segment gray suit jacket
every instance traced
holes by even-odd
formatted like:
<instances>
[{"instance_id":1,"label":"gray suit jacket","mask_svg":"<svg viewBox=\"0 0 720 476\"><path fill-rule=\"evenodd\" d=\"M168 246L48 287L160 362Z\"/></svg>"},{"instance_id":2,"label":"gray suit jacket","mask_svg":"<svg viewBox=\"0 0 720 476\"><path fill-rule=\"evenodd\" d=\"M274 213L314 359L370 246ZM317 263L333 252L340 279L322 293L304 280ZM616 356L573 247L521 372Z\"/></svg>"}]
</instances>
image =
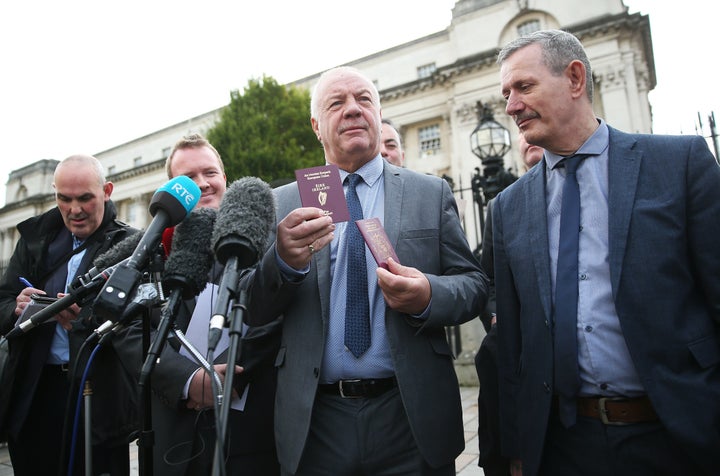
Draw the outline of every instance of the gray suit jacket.
<instances>
[{"instance_id":1,"label":"gray suit jacket","mask_svg":"<svg viewBox=\"0 0 720 476\"><path fill-rule=\"evenodd\" d=\"M610 128L609 163L609 260L612 291L623 334L639 376L663 424L691 457L714 475L720 470L720 259L720 169L702 138L693 136L676 137L626 134ZM545 198L545 164L544 160L498 196L493 209L494 252L500 357L501 417L502 446L506 456L523 459L523 475L535 475L540 461L553 393L552 297Z\"/></svg>"},{"instance_id":2,"label":"gray suit jacket","mask_svg":"<svg viewBox=\"0 0 720 476\"><path fill-rule=\"evenodd\" d=\"M462 415L458 384L453 365L453 357L445 336L444 326L461 324L475 317L486 299L486 279L472 253L460 225L455 201L446 182L437 177L420 174L384 163L385 211L384 225L401 263L415 267L426 273L432 288L432 310L423 326L408 316L387 309L385 318L397 380L415 440L424 458L433 466L451 464L464 447ZM275 413L275 433L278 456L284 469L294 472L299 465L308 433L328 326L330 285L330 247L325 247L315 255L308 275L299 284L282 280L272 245L261 261L254 277L250 295L250 319L265 322L284 314L282 342L276 361L278 380ZM292 210L301 206L296 184L292 183L276 190L278 221Z\"/></svg>"}]
</instances>

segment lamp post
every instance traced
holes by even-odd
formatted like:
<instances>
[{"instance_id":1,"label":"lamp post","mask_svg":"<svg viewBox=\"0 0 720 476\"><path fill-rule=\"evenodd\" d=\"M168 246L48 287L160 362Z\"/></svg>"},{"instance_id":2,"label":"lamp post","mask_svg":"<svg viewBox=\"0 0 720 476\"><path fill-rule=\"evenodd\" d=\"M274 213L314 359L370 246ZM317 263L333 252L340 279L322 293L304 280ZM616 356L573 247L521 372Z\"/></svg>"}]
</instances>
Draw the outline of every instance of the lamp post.
<instances>
[{"instance_id":1,"label":"lamp post","mask_svg":"<svg viewBox=\"0 0 720 476\"><path fill-rule=\"evenodd\" d=\"M477 166L470 182L475 205L478 209L478 216L479 230L476 236L481 237L484 230L484 205L506 187L518 178L503 167L504 163L503 157L510 149L511 144L509 131L495 120L491 108L479 101L476 105L478 117L478 124L470 135L471 151L481 160L482 170ZM478 245L473 253L479 260L481 249L481 240L478 238Z\"/></svg>"}]
</instances>

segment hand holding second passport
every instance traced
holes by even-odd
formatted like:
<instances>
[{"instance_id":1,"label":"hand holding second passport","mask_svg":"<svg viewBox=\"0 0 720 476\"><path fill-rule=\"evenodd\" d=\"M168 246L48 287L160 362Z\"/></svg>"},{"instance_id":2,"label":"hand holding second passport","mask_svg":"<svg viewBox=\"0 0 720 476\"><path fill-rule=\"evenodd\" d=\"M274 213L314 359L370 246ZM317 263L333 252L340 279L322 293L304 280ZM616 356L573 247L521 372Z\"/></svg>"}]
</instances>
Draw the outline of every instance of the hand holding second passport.
<instances>
[{"instance_id":1,"label":"hand holding second passport","mask_svg":"<svg viewBox=\"0 0 720 476\"><path fill-rule=\"evenodd\" d=\"M415 268L401 265L391 258L387 258L388 269L377 268L378 284L389 307L400 312L417 315L422 313L428 306L431 296L431 288L428 279L422 272Z\"/></svg>"}]
</instances>

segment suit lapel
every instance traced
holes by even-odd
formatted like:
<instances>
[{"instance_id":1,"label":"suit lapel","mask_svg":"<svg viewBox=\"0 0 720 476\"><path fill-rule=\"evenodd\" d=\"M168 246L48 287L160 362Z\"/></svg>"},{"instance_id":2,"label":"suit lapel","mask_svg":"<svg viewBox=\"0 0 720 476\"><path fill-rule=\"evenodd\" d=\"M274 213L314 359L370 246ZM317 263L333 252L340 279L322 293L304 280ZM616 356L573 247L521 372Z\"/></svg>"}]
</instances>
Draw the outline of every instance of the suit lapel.
<instances>
[{"instance_id":1,"label":"suit lapel","mask_svg":"<svg viewBox=\"0 0 720 476\"><path fill-rule=\"evenodd\" d=\"M549 240L547 226L547 215L545 177L546 163L544 159L528 172L529 178L528 184L525 188L523 209L527 214L526 225L518 224L519 227L527 226L529 254L533 257L534 266L543 309L547 317L551 317L552 301L552 288L550 276ZM538 245L541 249L537 250Z\"/></svg>"},{"instance_id":2,"label":"suit lapel","mask_svg":"<svg viewBox=\"0 0 720 476\"><path fill-rule=\"evenodd\" d=\"M608 184L609 208L608 212L609 240L609 259L612 287L614 291L618 288L626 248L631 216L636 192L642 158L642 152L635 149L636 141L631 135L609 128L608 171Z\"/></svg>"},{"instance_id":3,"label":"suit lapel","mask_svg":"<svg viewBox=\"0 0 720 476\"><path fill-rule=\"evenodd\" d=\"M401 208L403 193L404 182L401 177L399 172L392 171L385 163L383 172L384 178L384 227L389 240L395 249L398 242L400 230Z\"/></svg>"}]
</instances>

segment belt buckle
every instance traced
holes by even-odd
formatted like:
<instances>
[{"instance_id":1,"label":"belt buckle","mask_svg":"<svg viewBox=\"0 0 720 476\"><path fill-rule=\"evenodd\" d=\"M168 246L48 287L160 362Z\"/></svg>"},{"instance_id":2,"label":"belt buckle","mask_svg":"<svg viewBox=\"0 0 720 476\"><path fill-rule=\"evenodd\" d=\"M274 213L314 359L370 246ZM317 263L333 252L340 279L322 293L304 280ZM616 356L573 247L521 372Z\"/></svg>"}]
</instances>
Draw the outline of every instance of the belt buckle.
<instances>
[{"instance_id":1,"label":"belt buckle","mask_svg":"<svg viewBox=\"0 0 720 476\"><path fill-rule=\"evenodd\" d=\"M354 395L346 395L344 391L343 384L346 383L357 383L361 382L361 379L350 379L346 380L339 380L338 383L339 392L341 397L344 398L361 398L360 396Z\"/></svg>"},{"instance_id":2,"label":"belt buckle","mask_svg":"<svg viewBox=\"0 0 720 476\"><path fill-rule=\"evenodd\" d=\"M606 401L623 401L627 399L620 397L602 397L598 399L598 408L601 420L603 424L613 426L625 426L630 424L629 422L615 421L610 421L608 418L608 414L609 412L606 406Z\"/></svg>"}]
</instances>

